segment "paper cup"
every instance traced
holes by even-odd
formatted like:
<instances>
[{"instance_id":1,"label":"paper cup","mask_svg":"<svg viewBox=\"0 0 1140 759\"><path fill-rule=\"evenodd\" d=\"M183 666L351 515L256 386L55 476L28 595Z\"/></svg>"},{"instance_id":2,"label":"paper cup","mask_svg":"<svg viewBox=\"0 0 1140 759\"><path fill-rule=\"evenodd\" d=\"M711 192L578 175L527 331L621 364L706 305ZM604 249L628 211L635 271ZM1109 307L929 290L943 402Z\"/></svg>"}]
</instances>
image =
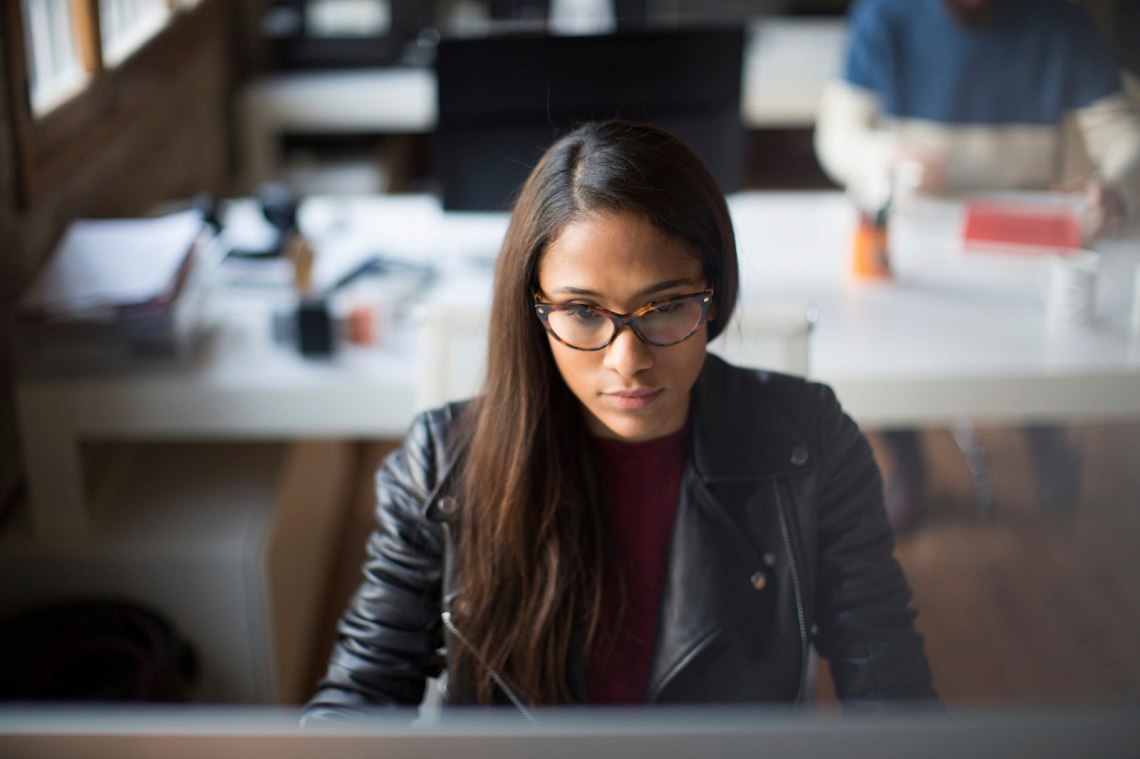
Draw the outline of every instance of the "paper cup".
<instances>
[{"instance_id":1,"label":"paper cup","mask_svg":"<svg viewBox=\"0 0 1140 759\"><path fill-rule=\"evenodd\" d=\"M1130 323L1132 331L1134 335L1140 336L1140 264L1137 264L1134 269L1132 293L1132 303Z\"/></svg>"},{"instance_id":2,"label":"paper cup","mask_svg":"<svg viewBox=\"0 0 1140 759\"><path fill-rule=\"evenodd\" d=\"M1095 295L1100 266L1100 255L1090 251L1081 251L1074 254L1056 255L1049 258L1044 296L1047 325L1053 329L1062 329L1089 325L1095 320Z\"/></svg>"}]
</instances>

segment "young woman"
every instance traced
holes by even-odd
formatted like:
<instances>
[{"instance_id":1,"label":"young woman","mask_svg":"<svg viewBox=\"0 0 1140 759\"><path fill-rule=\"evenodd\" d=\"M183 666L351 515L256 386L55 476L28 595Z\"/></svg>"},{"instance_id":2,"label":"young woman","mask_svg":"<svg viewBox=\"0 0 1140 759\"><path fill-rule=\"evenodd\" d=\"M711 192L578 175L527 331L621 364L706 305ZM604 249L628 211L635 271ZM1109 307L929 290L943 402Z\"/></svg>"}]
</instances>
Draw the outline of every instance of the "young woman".
<instances>
[{"instance_id":1,"label":"young woman","mask_svg":"<svg viewBox=\"0 0 1140 759\"><path fill-rule=\"evenodd\" d=\"M565 703L790 702L804 699L811 647L828 659L840 698L854 702L933 697L931 679L883 507L880 476L864 438L827 387L792 377L732 367L705 351L731 317L737 294L737 253L725 200L699 158L676 138L652 126L607 122L584 125L554 144L534 168L515 206L496 268L487 377L480 398L423 414L378 474L377 528L370 538L364 580L343 618L326 677L307 709L310 716L380 705L416 705L423 697L425 678L446 671L448 704L513 704L520 709Z\"/></svg>"}]
</instances>

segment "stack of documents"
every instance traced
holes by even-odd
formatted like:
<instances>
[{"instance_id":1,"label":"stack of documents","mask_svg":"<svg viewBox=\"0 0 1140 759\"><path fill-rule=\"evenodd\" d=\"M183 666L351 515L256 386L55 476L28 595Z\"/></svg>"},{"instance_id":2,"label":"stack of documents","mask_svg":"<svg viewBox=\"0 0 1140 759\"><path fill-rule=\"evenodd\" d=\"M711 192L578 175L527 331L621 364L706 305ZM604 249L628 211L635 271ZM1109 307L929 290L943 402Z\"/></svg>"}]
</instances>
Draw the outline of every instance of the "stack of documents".
<instances>
[{"instance_id":1,"label":"stack of documents","mask_svg":"<svg viewBox=\"0 0 1140 759\"><path fill-rule=\"evenodd\" d=\"M209 238L199 212L189 211L162 217L142 219L78 220L71 224L48 262L18 303L16 329L18 358L25 367L107 365L140 358L180 358L189 350L194 331L193 303Z\"/></svg>"}]
</instances>

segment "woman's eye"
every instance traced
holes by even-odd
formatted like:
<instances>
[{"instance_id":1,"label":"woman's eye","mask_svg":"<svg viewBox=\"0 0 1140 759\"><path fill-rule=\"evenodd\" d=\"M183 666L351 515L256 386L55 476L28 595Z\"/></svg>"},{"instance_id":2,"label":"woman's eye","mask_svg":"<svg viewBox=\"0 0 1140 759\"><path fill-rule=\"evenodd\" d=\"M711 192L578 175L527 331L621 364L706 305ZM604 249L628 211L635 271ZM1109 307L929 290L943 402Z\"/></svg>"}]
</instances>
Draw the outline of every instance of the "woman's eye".
<instances>
[{"instance_id":1,"label":"woman's eye","mask_svg":"<svg viewBox=\"0 0 1140 759\"><path fill-rule=\"evenodd\" d=\"M665 303L654 307L653 311L658 314L667 315L675 311L680 307L680 303L673 302L671 303Z\"/></svg>"},{"instance_id":2,"label":"woman's eye","mask_svg":"<svg viewBox=\"0 0 1140 759\"><path fill-rule=\"evenodd\" d=\"M569 310L570 315L577 319L584 321L600 318L600 315L593 308L586 306L578 306L570 309Z\"/></svg>"}]
</instances>

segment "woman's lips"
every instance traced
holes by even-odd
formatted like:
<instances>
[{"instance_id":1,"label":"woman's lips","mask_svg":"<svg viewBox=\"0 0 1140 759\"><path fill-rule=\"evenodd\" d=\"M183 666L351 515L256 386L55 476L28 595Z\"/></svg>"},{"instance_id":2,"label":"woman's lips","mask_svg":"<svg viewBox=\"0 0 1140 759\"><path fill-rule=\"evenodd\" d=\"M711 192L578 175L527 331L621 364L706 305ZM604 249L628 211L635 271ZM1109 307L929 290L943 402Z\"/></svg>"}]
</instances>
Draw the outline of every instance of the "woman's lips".
<instances>
[{"instance_id":1,"label":"woman's lips","mask_svg":"<svg viewBox=\"0 0 1140 759\"><path fill-rule=\"evenodd\" d=\"M603 397L616 407L623 410L636 410L644 408L653 403L663 392L663 388L651 389L627 390L603 393Z\"/></svg>"}]
</instances>

